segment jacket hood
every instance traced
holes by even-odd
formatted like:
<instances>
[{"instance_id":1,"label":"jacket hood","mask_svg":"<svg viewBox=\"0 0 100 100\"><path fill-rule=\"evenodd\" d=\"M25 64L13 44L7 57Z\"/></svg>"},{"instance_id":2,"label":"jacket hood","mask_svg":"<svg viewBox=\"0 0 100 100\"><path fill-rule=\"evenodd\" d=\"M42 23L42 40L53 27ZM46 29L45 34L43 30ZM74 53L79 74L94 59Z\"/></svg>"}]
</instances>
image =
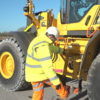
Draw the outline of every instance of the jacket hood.
<instances>
[{"instance_id":1,"label":"jacket hood","mask_svg":"<svg viewBox=\"0 0 100 100\"><path fill-rule=\"evenodd\" d=\"M45 33L41 32L43 33L40 33L40 37L44 39L42 40L44 40L48 43L50 44L54 42L46 36Z\"/></svg>"}]
</instances>

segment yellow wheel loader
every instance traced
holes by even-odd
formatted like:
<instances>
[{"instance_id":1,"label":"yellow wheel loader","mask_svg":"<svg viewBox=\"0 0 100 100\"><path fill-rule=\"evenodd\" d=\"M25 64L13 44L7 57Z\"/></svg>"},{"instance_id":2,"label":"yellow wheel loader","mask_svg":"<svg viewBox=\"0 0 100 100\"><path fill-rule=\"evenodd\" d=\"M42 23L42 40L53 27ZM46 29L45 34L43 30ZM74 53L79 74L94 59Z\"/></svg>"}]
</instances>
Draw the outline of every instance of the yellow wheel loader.
<instances>
[{"instance_id":1,"label":"yellow wheel loader","mask_svg":"<svg viewBox=\"0 0 100 100\"><path fill-rule=\"evenodd\" d=\"M6 90L12 91L21 90L26 88L31 85L30 84L30 83L25 82L25 75L24 71L25 65L25 60L29 43L37 36L42 32L44 32L45 33L47 28L51 26L54 26L58 28L60 32L60 36L54 45L58 46L65 49L66 53L66 54L62 55L56 54L52 54L52 59L54 67L55 72L59 75L65 86L66 84L66 76L68 80L69 79L73 79L78 81L77 85L79 89L79 93L81 91L82 87L82 82L86 82L87 86L86 86L89 99L92 100L100 100L99 89L100 91L100 84L99 86L100 78L100 53L99 55L100 49L100 0L61 0L60 3L60 11L58 15L57 19L54 18L53 9L49 9L45 11L35 12L37 13L33 12L33 10L34 6L32 0L27 0L27 6L23 8L25 12L24 15L27 16L27 26L24 32L11 32L8 34L12 35L12 38L6 39L1 41L0 44L0 85ZM35 17L38 16L38 18Z\"/></svg>"}]
</instances>

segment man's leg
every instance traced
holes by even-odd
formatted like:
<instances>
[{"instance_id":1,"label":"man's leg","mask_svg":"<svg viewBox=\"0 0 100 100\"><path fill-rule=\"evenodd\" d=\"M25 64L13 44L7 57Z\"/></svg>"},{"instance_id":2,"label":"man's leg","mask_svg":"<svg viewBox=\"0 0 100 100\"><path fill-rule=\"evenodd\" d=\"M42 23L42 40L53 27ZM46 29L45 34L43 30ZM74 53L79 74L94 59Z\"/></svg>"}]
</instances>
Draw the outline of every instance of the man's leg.
<instances>
[{"instance_id":1,"label":"man's leg","mask_svg":"<svg viewBox=\"0 0 100 100\"><path fill-rule=\"evenodd\" d=\"M63 99L67 97L68 95L68 91L62 83L63 82L60 83L61 87L61 89L57 90L56 89L56 86L52 84L52 81L51 83L49 79L42 82L44 82L45 83L52 86L54 88L58 93L61 97Z\"/></svg>"},{"instance_id":2,"label":"man's leg","mask_svg":"<svg viewBox=\"0 0 100 100\"><path fill-rule=\"evenodd\" d=\"M31 82L33 89L33 96L32 100L43 100L44 87L44 83L42 82Z\"/></svg>"}]
</instances>

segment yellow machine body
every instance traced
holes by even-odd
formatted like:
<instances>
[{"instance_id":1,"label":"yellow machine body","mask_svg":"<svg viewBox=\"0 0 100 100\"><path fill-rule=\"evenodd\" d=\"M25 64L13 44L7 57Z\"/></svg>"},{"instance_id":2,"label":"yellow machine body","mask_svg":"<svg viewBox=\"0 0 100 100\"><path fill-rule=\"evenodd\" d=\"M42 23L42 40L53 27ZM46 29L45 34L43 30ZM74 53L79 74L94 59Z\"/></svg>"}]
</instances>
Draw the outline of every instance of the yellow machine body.
<instances>
[{"instance_id":1,"label":"yellow machine body","mask_svg":"<svg viewBox=\"0 0 100 100\"><path fill-rule=\"evenodd\" d=\"M51 26L54 26L58 28L60 32L60 37L62 37L63 36L66 40L66 44L65 48L66 52L66 55L59 55L53 54L52 58L53 60L54 67L55 71L57 69L62 70L62 72L57 72L58 74L63 75L70 78L75 79L79 79L81 75L82 76L84 81L86 81L89 68L93 60L93 57L91 60L90 58L86 60L83 66L84 67L81 67L82 59L83 61L83 56L86 50L87 46L87 45L91 39L86 37L87 31L90 26L92 26L91 29L91 31L97 30L96 29L97 26L100 27L100 24L97 24L97 23L99 20L100 19L96 20L97 15L98 16L100 16L100 5L94 5L82 19L82 20L76 23L72 23L64 24L61 23L61 12L59 12L57 19L57 21L54 17L54 15L52 15L52 11L51 8L49 12L42 12L38 15L43 17L43 19L39 20L39 18L34 20L34 23L32 20L35 16L28 13L23 14L25 15L30 19L32 23L31 26L27 27L30 28L33 24L37 29L38 36L41 32L43 32L45 33L47 28ZM83 31L86 31L84 37L78 36L70 36L68 33L69 31L74 32L78 31L78 34ZM60 39L58 43L59 47L60 47L64 48L65 42L61 40ZM86 20L89 15L91 15L91 17L87 25L85 25ZM31 4L32 3L31 1L33 0L30 0L30 5L27 6L32 7L34 7ZM73 66L73 68L70 68L70 64L74 65ZM31 8L30 7L29 12L31 12ZM92 34L93 32L89 33ZM28 29L24 30L27 31L27 30ZM96 42L96 40L93 41ZM92 49L91 50L92 52Z\"/></svg>"},{"instance_id":2,"label":"yellow machine body","mask_svg":"<svg viewBox=\"0 0 100 100\"><path fill-rule=\"evenodd\" d=\"M47 13L49 12L44 12L39 15L44 17L44 19L42 20L40 20L40 27L41 28L37 29L38 33L38 35L42 32L44 32L45 33L47 28L51 26L53 26L57 27L57 21L54 17L53 15L52 18L53 18L51 22L51 12ZM44 26L41 25L44 23ZM48 23L49 23L49 24L48 25Z\"/></svg>"},{"instance_id":3,"label":"yellow machine body","mask_svg":"<svg viewBox=\"0 0 100 100\"><path fill-rule=\"evenodd\" d=\"M62 57L63 56L58 55L58 58L54 64L56 70L57 69L62 69L64 73L60 73L58 74L65 75L67 76L65 77L69 77L75 79L80 79L78 78L82 75L83 76L83 80L86 81L88 72L90 65L87 66L87 65L86 64L90 62L91 63L92 63L90 59L86 60L88 61L84 63L86 66L85 65L84 69L81 69L80 66L81 61L82 63L82 58L85 51L87 45L90 39L91 38L79 38L71 37L67 37L66 40L67 40L67 44L65 48L66 50L66 54L67 52L66 56ZM79 22L78 23L66 24L62 24L61 21L60 13L58 14L57 23L57 28L59 29L61 37L63 35L67 35L68 30L69 31L73 31L73 32L77 30L81 31L80 30L84 31L82 30L86 30L91 26L93 26L94 30L95 30L97 26L100 26L100 24L96 24L96 21L94 24L94 22L96 18L96 16L99 16L100 16L100 15L98 15L98 10L100 13L99 8L100 10L100 5L97 5L93 6L83 19ZM91 15L91 18L87 26L84 24L86 20L89 15ZM73 63L73 68L72 71L69 67L69 62L72 61ZM63 47L64 47L64 42L59 42L60 46ZM86 71L84 74L83 70L85 69ZM97 10L94 10L95 9Z\"/></svg>"}]
</instances>

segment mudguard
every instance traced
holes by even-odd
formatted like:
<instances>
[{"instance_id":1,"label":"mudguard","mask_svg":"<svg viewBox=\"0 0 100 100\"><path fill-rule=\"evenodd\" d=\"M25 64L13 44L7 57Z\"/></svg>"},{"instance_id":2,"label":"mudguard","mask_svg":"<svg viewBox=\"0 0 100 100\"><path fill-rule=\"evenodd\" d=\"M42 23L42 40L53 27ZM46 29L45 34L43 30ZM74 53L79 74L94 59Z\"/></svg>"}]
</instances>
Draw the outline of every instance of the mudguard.
<instances>
[{"instance_id":1,"label":"mudguard","mask_svg":"<svg viewBox=\"0 0 100 100\"><path fill-rule=\"evenodd\" d=\"M19 32L15 31L17 32L10 32L9 34L13 35L13 36L17 41L21 47L25 54L27 54L27 50L30 43L36 36L36 34L24 32Z\"/></svg>"},{"instance_id":2,"label":"mudguard","mask_svg":"<svg viewBox=\"0 0 100 100\"><path fill-rule=\"evenodd\" d=\"M87 45L85 50L81 64L81 68L84 69L88 69L89 68L92 62L99 53L100 51L100 30L96 32L90 40ZM86 68L87 66L88 68Z\"/></svg>"}]
</instances>

